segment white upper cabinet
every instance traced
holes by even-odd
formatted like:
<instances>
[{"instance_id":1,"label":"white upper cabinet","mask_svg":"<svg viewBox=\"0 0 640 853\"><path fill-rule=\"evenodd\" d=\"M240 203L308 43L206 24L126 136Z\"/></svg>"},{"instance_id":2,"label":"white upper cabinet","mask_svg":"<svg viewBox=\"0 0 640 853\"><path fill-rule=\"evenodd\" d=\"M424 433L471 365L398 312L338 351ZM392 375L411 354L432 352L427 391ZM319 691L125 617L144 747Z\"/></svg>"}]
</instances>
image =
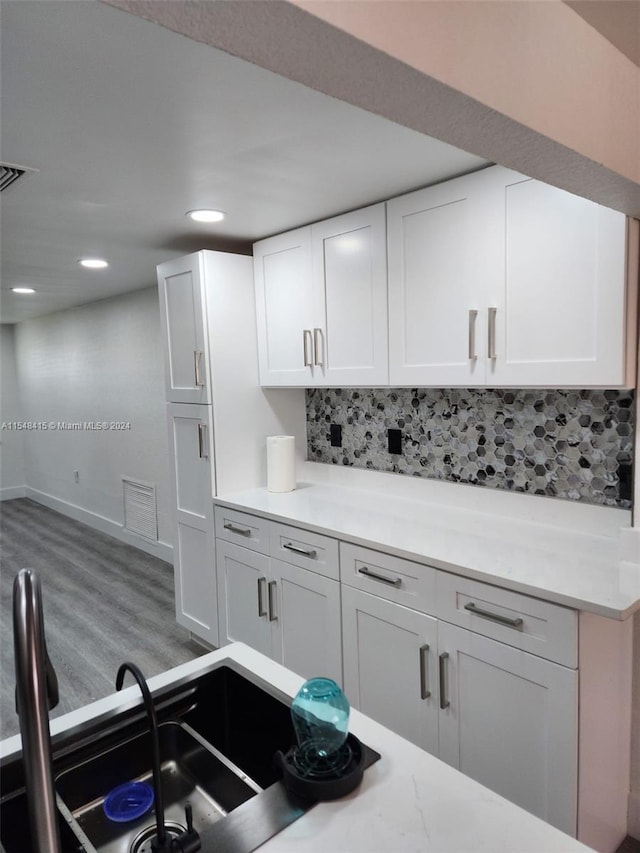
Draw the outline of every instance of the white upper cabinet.
<instances>
[{"instance_id":1,"label":"white upper cabinet","mask_svg":"<svg viewBox=\"0 0 640 853\"><path fill-rule=\"evenodd\" d=\"M384 385L388 384L386 226L385 205L379 204L313 225L311 229L313 273L319 328L314 328L314 384L335 386Z\"/></svg>"},{"instance_id":2,"label":"white upper cabinet","mask_svg":"<svg viewBox=\"0 0 640 853\"><path fill-rule=\"evenodd\" d=\"M626 356L625 326L626 288L626 219L623 214L548 185L499 169L495 171L497 185L490 187L500 229L493 240L497 298L504 294L495 318L495 358L490 358L487 365L487 384L559 386L624 385Z\"/></svg>"},{"instance_id":3,"label":"white upper cabinet","mask_svg":"<svg viewBox=\"0 0 640 853\"><path fill-rule=\"evenodd\" d=\"M313 365L313 343L312 330L316 319L311 264L311 232L308 226L291 232L266 239L254 245L254 276L256 292L256 310L260 383L264 386L309 386L312 377Z\"/></svg>"},{"instance_id":4,"label":"white upper cabinet","mask_svg":"<svg viewBox=\"0 0 640 853\"><path fill-rule=\"evenodd\" d=\"M624 215L498 166L388 201L389 307L390 385L462 385L568 387L625 386L633 383L632 360L626 357L633 335L627 332L627 223Z\"/></svg>"},{"instance_id":5,"label":"white upper cabinet","mask_svg":"<svg viewBox=\"0 0 640 853\"><path fill-rule=\"evenodd\" d=\"M389 264L389 361L391 385L438 385L443 386L484 384L486 348L480 329L486 314L486 301L483 297L487 273L482 257L485 248L478 227L481 217L484 180L476 173L394 199L387 203Z\"/></svg>"},{"instance_id":6,"label":"white upper cabinet","mask_svg":"<svg viewBox=\"0 0 640 853\"><path fill-rule=\"evenodd\" d=\"M202 253L197 253L162 264L158 269L158 277L162 331L164 341L166 401L181 403L211 403L209 369L209 352L205 321L206 313L205 279Z\"/></svg>"},{"instance_id":7,"label":"white upper cabinet","mask_svg":"<svg viewBox=\"0 0 640 853\"><path fill-rule=\"evenodd\" d=\"M260 374L260 381L263 386L384 385L388 383L387 356L386 229L384 203L262 241L254 245L254 263Z\"/></svg>"},{"instance_id":8,"label":"white upper cabinet","mask_svg":"<svg viewBox=\"0 0 640 853\"><path fill-rule=\"evenodd\" d=\"M496 165L437 185L256 243L254 253L260 376L262 386L340 387L421 386L450 387L634 387L638 254L638 223L617 212Z\"/></svg>"}]
</instances>

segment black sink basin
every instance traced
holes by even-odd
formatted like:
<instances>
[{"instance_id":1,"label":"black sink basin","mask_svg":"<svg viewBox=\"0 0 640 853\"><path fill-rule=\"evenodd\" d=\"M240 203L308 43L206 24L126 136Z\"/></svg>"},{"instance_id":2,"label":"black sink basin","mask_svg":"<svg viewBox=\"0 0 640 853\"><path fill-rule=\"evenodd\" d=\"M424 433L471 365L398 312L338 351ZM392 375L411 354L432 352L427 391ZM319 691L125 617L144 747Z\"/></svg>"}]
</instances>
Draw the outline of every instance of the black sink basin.
<instances>
[{"instance_id":1,"label":"black sink basin","mask_svg":"<svg viewBox=\"0 0 640 853\"><path fill-rule=\"evenodd\" d=\"M190 801L194 814L194 827L201 837L203 851L250 853L314 805L315 800L301 798L286 790L273 757L277 751L285 752L296 742L290 715L290 699L231 660L217 661L199 675L180 679L153 694L161 735L163 784L168 820L184 827L184 803ZM123 706L53 738L52 749L62 853L131 853L142 853L150 848L151 829L144 838L143 834L155 821L152 810L131 824L115 825L105 817L102 806L106 794L122 783L149 778L151 750L147 714L141 701L132 706L130 698ZM39 853L29 842L28 814L21 757L15 757L0 764L0 839L4 853ZM380 756L363 745L367 753L366 767Z\"/></svg>"},{"instance_id":2,"label":"black sink basin","mask_svg":"<svg viewBox=\"0 0 640 853\"><path fill-rule=\"evenodd\" d=\"M222 839L228 849L250 851L300 815L314 803L296 801L285 793L272 758L277 750L286 750L294 741L288 698L229 660L192 679L184 679L154 694L160 732L167 820L184 825L184 801L190 801L194 810L194 827L208 843L202 849L216 849ZM106 715L52 739L55 786L60 809L59 820L63 853L74 853L83 849L78 839L87 839L97 851L129 851L131 837L154 821L153 810L130 825L110 822L103 813L102 803L106 794L120 783L149 778L151 749L145 712L141 704ZM0 766L0 839L5 853L39 853L29 845L27 808L21 759L15 759ZM243 840L239 847L230 836L240 827ZM269 820L255 821L256 813L265 812ZM253 809L247 809L256 799L260 801Z\"/></svg>"},{"instance_id":3,"label":"black sink basin","mask_svg":"<svg viewBox=\"0 0 640 853\"><path fill-rule=\"evenodd\" d=\"M155 822L152 810L131 821L115 821L106 816L104 805L105 798L115 788L126 782L152 782L150 737L145 733L124 742L61 773L54 781L62 811L74 830L79 829L99 853L136 853L145 849L145 839L155 835ZM201 739L191 733L185 723L167 722L159 726L160 761L166 825L169 833L177 835L185 829L185 806L188 802L192 807L194 824L201 833L261 791L258 786L223 756L217 754Z\"/></svg>"}]
</instances>

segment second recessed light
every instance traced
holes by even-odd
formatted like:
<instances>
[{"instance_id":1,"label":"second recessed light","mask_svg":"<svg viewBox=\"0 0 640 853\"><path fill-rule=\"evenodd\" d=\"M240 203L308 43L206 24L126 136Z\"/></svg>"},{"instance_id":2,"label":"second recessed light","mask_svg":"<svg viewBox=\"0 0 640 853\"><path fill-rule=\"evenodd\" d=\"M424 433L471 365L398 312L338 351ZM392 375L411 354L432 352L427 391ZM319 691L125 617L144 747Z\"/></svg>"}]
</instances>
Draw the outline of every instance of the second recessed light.
<instances>
[{"instance_id":1,"label":"second recessed light","mask_svg":"<svg viewBox=\"0 0 640 853\"><path fill-rule=\"evenodd\" d=\"M80 265L86 268L93 269L103 269L109 266L108 262L106 260L97 258L83 258L79 260Z\"/></svg>"},{"instance_id":2,"label":"second recessed light","mask_svg":"<svg viewBox=\"0 0 640 853\"><path fill-rule=\"evenodd\" d=\"M186 212L186 216L197 222L210 223L219 222L225 218L224 212L218 210L208 209L199 209Z\"/></svg>"}]
</instances>

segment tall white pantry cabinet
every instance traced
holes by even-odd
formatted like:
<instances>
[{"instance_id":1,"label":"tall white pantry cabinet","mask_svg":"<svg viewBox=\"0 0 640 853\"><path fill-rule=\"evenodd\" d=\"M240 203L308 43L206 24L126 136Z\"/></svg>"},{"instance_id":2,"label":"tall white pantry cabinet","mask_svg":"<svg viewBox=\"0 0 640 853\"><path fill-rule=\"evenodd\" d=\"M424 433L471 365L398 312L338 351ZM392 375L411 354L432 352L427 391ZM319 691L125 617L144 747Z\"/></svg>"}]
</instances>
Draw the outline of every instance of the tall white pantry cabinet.
<instances>
[{"instance_id":1,"label":"tall white pantry cabinet","mask_svg":"<svg viewBox=\"0 0 640 853\"><path fill-rule=\"evenodd\" d=\"M283 433L296 435L298 448L304 448L304 397L300 391L265 391L258 386L253 270L252 257L205 250L164 263L158 267L159 300L164 347L168 431L174 514L174 573L177 622L212 646L219 646L217 582L215 560L213 495L261 486L266 482L266 435Z\"/></svg>"}]
</instances>

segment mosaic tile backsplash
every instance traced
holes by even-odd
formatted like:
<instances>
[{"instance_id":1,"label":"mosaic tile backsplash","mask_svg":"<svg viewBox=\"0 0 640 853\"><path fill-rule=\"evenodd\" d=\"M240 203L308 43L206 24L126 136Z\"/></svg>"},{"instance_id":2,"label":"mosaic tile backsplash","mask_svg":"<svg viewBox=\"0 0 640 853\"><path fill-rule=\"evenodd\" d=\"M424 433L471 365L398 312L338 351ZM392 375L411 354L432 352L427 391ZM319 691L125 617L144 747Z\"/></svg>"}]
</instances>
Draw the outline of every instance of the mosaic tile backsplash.
<instances>
[{"instance_id":1,"label":"mosaic tile backsplash","mask_svg":"<svg viewBox=\"0 0 640 853\"><path fill-rule=\"evenodd\" d=\"M344 465L554 497L628 509L631 503L634 391L472 389L349 389L307 389L306 396L308 460Z\"/></svg>"}]
</instances>

